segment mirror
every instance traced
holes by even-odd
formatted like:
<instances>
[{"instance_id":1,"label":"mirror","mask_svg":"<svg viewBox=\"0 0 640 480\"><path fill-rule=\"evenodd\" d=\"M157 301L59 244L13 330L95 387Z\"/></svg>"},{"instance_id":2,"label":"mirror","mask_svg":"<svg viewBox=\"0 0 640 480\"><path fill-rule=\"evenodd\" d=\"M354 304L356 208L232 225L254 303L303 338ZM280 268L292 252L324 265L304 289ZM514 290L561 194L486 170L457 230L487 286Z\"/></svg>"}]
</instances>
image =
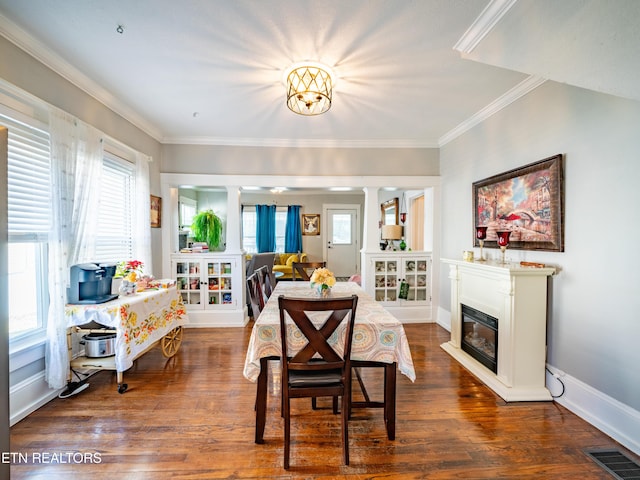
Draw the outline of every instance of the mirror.
<instances>
[{"instance_id":1,"label":"mirror","mask_svg":"<svg viewBox=\"0 0 640 480\"><path fill-rule=\"evenodd\" d=\"M398 196L385 202L381 204L381 225L399 225L399 217Z\"/></svg>"}]
</instances>

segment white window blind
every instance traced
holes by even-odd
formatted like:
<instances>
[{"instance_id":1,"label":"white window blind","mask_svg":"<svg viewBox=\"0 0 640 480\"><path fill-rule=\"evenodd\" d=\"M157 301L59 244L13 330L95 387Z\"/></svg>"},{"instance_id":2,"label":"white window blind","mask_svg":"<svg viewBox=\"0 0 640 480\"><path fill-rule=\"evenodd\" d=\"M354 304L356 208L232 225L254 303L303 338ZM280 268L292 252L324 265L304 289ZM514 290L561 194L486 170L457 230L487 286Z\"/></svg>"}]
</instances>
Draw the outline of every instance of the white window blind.
<instances>
[{"instance_id":1,"label":"white window blind","mask_svg":"<svg viewBox=\"0 0 640 480\"><path fill-rule=\"evenodd\" d=\"M0 123L8 128L8 227L10 239L26 241L46 241L49 229L49 219L51 214L50 185L50 157L49 134L43 130L18 122L0 114Z\"/></svg>"},{"instance_id":2,"label":"white window blind","mask_svg":"<svg viewBox=\"0 0 640 480\"><path fill-rule=\"evenodd\" d=\"M10 116L0 111L0 124L8 128L8 158L7 173L9 246L8 244L9 331L11 343L42 333L46 323L48 304L47 268L48 260L47 244L49 232L51 212L50 177L50 146L49 135L36 119L23 119L19 112L13 112Z\"/></svg>"},{"instance_id":3,"label":"white window blind","mask_svg":"<svg viewBox=\"0 0 640 480\"><path fill-rule=\"evenodd\" d=\"M132 259L133 254L133 223L135 215L134 197L135 193L135 165L105 151L103 163L103 170L98 221L98 228L96 246L96 261L107 262L113 262Z\"/></svg>"}]
</instances>

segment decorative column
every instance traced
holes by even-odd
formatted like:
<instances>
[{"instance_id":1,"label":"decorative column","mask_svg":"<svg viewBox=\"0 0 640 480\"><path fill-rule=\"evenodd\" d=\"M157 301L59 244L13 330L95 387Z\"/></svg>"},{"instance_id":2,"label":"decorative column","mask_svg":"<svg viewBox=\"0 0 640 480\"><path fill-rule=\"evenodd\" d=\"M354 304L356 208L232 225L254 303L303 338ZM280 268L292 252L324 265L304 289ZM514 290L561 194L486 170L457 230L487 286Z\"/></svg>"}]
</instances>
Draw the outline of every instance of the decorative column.
<instances>
[{"instance_id":1,"label":"decorative column","mask_svg":"<svg viewBox=\"0 0 640 480\"><path fill-rule=\"evenodd\" d=\"M379 222L380 218L379 187L364 187L363 190L365 194L364 209L363 247L361 251L361 286L366 289L368 288L367 283L370 271L373 267L371 263L371 255L380 252L379 240L380 236L380 229Z\"/></svg>"},{"instance_id":2,"label":"decorative column","mask_svg":"<svg viewBox=\"0 0 640 480\"><path fill-rule=\"evenodd\" d=\"M227 207L226 230L226 245L225 252L230 253L242 253L241 244L241 217L240 186L227 186Z\"/></svg>"},{"instance_id":3,"label":"decorative column","mask_svg":"<svg viewBox=\"0 0 640 480\"><path fill-rule=\"evenodd\" d=\"M379 187L364 187L363 190L365 194L364 211L363 252L379 252L380 248L380 237L379 233L380 229L379 224L380 216Z\"/></svg>"}]
</instances>

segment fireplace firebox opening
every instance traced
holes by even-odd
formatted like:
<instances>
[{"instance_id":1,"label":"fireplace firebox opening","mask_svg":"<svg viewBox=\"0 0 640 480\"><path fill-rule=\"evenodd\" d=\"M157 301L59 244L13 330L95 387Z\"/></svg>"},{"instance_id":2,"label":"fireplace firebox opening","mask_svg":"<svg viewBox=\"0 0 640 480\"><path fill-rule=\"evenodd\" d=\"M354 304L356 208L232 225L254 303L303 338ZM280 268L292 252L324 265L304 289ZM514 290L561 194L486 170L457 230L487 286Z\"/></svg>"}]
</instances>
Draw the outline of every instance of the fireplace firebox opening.
<instances>
[{"instance_id":1,"label":"fireplace firebox opening","mask_svg":"<svg viewBox=\"0 0 640 480\"><path fill-rule=\"evenodd\" d=\"M461 317L462 329L461 348L480 363L497 374L498 320L494 317L469 306L461 304Z\"/></svg>"}]
</instances>

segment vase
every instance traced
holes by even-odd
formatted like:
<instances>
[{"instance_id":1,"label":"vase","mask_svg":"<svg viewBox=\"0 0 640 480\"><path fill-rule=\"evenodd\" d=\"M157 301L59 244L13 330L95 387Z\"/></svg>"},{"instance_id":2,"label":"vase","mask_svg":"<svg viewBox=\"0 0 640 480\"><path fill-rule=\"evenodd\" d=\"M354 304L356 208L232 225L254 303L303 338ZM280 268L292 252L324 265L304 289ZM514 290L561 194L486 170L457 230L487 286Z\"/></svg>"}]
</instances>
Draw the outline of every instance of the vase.
<instances>
[{"instance_id":1,"label":"vase","mask_svg":"<svg viewBox=\"0 0 640 480\"><path fill-rule=\"evenodd\" d=\"M330 296L331 291L331 287L327 286L328 285L321 284L316 287L316 293L318 297L322 298L326 298Z\"/></svg>"},{"instance_id":2,"label":"vase","mask_svg":"<svg viewBox=\"0 0 640 480\"><path fill-rule=\"evenodd\" d=\"M119 294L123 296L128 296L133 295L136 293L137 285L135 282L131 282L127 280L123 280L119 288Z\"/></svg>"}]
</instances>

